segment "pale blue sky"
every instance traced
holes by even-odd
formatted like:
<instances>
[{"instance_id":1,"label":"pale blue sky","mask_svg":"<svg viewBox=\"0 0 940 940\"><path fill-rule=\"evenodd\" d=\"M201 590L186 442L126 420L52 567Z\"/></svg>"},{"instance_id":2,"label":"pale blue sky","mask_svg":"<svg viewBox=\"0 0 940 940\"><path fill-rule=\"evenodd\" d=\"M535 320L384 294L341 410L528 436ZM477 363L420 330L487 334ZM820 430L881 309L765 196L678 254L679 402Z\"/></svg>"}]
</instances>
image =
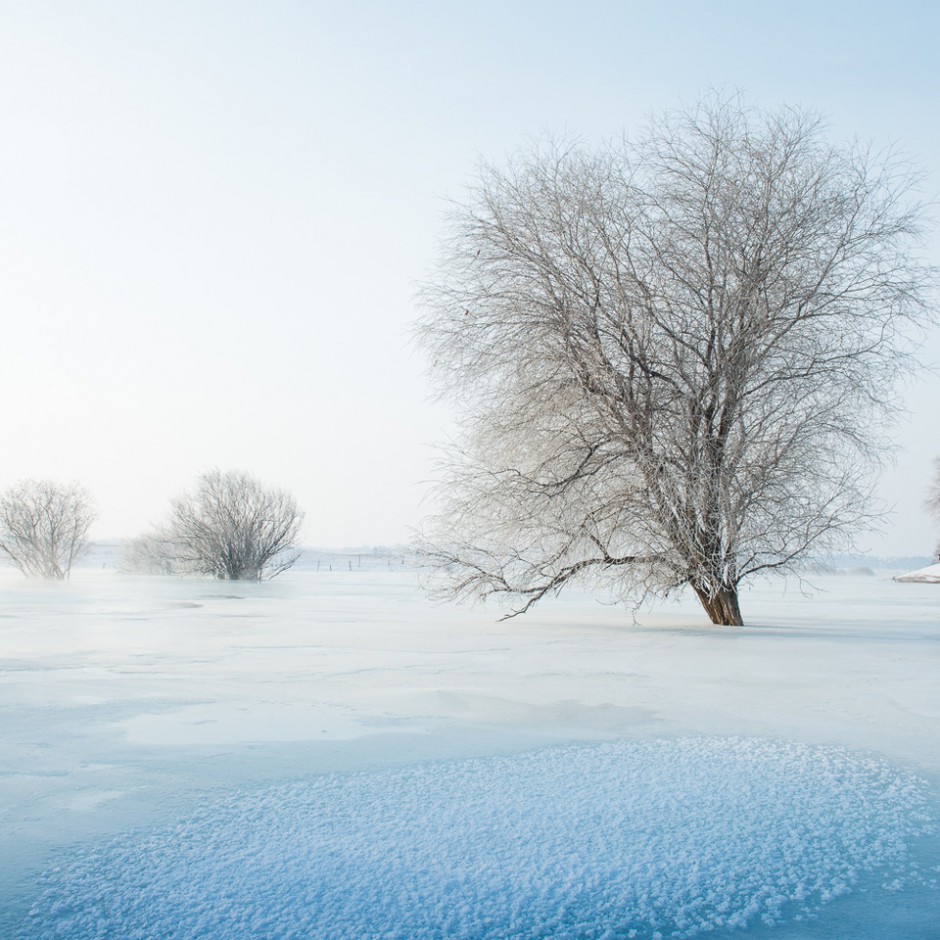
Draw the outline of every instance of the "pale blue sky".
<instances>
[{"instance_id":1,"label":"pale blue sky","mask_svg":"<svg viewBox=\"0 0 940 940\"><path fill-rule=\"evenodd\" d=\"M597 141L637 126L649 112L692 102L710 87L736 86L759 105L800 104L828 114L833 136L897 144L928 171L927 196L940 192L938 12L926 3L787 3L473 2L49 2L0 2L0 294L7 342L0 387L5 406L0 417L0 488L27 475L80 480L91 489L101 510L96 536L132 536L163 516L167 499L209 466L244 469L293 490L308 513L306 542L323 546L400 541L420 518L421 482L431 475L432 444L448 431L447 411L429 403L420 358L407 348L415 286L434 258L446 196L459 198L479 156L498 161L543 131L567 131ZM940 380L932 376L910 390L911 421L899 429L900 465L885 477L883 495L899 509L885 536L861 544L893 553L927 553L937 533L920 508L933 456L940 453ZM934 334L924 352L940 367L940 339ZM940 263L940 237L929 250Z\"/></svg>"}]
</instances>

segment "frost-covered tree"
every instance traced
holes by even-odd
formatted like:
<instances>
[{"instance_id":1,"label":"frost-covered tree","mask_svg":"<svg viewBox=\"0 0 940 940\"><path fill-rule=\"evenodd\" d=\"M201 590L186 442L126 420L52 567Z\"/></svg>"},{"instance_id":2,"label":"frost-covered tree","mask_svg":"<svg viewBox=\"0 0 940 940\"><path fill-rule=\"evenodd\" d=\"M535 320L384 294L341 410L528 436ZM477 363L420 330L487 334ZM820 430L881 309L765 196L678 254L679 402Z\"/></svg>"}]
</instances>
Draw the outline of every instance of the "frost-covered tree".
<instances>
[{"instance_id":1,"label":"frost-covered tree","mask_svg":"<svg viewBox=\"0 0 940 940\"><path fill-rule=\"evenodd\" d=\"M73 564L87 548L87 533L96 515L89 495L83 488L73 484L61 484L46 480L24 480L11 487L0 498L0 549L10 562L27 576L54 579L67 579Z\"/></svg>"},{"instance_id":2,"label":"frost-covered tree","mask_svg":"<svg viewBox=\"0 0 940 940\"><path fill-rule=\"evenodd\" d=\"M296 544L303 518L293 497L283 490L266 487L245 473L213 470L200 476L194 491L173 499L169 519L163 527L134 541L125 555L124 564L134 570L156 573L211 576L223 580L264 580L272 578L291 567L299 555Z\"/></svg>"},{"instance_id":3,"label":"frost-covered tree","mask_svg":"<svg viewBox=\"0 0 940 940\"><path fill-rule=\"evenodd\" d=\"M767 113L715 96L694 109L656 119L641 138L593 150L574 142L549 142L522 153L503 168L485 165L465 204L455 206L439 269L421 295L426 311L417 329L441 392L463 409L462 437L443 464L439 513L427 523L423 553L446 596L516 598L515 614L574 580L604 581L625 597L665 594L689 584L715 624L741 624L737 588L749 575L791 569L813 552L842 548L871 517L871 483L893 410L895 380L911 368L912 340L930 316L926 302L934 272L918 258L921 210L914 196L917 178L888 154L828 143L819 119L790 107Z\"/></svg>"}]
</instances>

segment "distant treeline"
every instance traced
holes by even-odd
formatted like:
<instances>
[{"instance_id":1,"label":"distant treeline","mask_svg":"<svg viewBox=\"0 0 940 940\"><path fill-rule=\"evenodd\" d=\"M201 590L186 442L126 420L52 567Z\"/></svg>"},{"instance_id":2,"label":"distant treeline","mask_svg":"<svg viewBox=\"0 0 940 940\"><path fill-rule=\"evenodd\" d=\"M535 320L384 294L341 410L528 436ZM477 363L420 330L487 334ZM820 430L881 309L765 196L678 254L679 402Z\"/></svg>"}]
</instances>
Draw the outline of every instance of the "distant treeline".
<instances>
[{"instance_id":1,"label":"distant treeline","mask_svg":"<svg viewBox=\"0 0 940 940\"><path fill-rule=\"evenodd\" d=\"M307 572L313 571L330 572L369 571L384 570L415 566L414 556L406 546L377 546L338 551L316 548L301 548L299 557L290 570ZM102 568L120 570L124 568L122 559L131 540L109 540L89 543L86 552L75 565L76 569Z\"/></svg>"}]
</instances>

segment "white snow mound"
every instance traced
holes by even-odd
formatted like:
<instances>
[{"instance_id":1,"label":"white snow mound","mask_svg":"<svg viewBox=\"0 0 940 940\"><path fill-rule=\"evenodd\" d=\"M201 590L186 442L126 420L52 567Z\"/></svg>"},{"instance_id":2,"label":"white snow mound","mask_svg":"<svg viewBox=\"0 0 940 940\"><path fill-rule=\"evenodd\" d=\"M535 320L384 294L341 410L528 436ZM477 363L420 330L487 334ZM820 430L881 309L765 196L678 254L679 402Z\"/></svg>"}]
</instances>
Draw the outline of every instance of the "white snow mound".
<instances>
[{"instance_id":1,"label":"white snow mound","mask_svg":"<svg viewBox=\"0 0 940 940\"><path fill-rule=\"evenodd\" d=\"M514 756L432 763L394 771L327 776L228 796L169 828L128 836L65 861L44 876L43 893L31 913L24 937L78 940L237 940L248 937L269 940L504 940L692 937L713 929L803 917L875 872L883 884L909 875L909 844L930 828L926 784L880 763L836 749L745 739L696 738L571 746Z\"/></svg>"},{"instance_id":2,"label":"white snow mound","mask_svg":"<svg viewBox=\"0 0 940 940\"><path fill-rule=\"evenodd\" d=\"M904 582L935 583L940 583L940 562L894 578L895 581Z\"/></svg>"}]
</instances>

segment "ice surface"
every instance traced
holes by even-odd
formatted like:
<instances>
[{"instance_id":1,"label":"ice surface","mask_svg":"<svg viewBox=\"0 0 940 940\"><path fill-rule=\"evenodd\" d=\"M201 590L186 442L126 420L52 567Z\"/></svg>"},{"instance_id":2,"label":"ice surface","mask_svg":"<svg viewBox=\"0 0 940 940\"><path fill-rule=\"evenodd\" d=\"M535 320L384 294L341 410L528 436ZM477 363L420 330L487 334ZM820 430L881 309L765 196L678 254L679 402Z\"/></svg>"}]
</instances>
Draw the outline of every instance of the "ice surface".
<instances>
[{"instance_id":1,"label":"ice surface","mask_svg":"<svg viewBox=\"0 0 940 940\"><path fill-rule=\"evenodd\" d=\"M33 911L24 936L101 940L109 938L301 938L417 940L655 937L687 938L717 928L804 918L872 872L896 889L912 876L907 842L924 830L924 786L881 765L829 749L746 740L699 738L577 746L515 756L434 763L391 772L325 776L308 782L237 793L168 828L119 840L81 855L46 875L44 894Z\"/></svg>"},{"instance_id":2,"label":"ice surface","mask_svg":"<svg viewBox=\"0 0 940 940\"><path fill-rule=\"evenodd\" d=\"M626 898L619 922L651 930L650 910L630 895L659 876L667 936L694 906L675 852L694 853L704 899L695 916L722 938L721 918L746 908L742 852L757 852L752 885L766 914L786 857L795 883L820 885L802 901L782 905L779 924L769 928L757 916L734 937L936 939L940 904L928 878L940 860L936 836L914 839L922 793L935 802L940 778L940 597L934 584L896 584L889 575L820 576L815 596L759 585L742 597L747 628L711 628L691 600L637 616L575 593L520 618L496 624L499 608L461 609L429 605L404 567L353 560L327 571L308 566L269 584L241 585L122 576L107 569L76 571L71 584L37 584L0 574L0 937L71 937L68 917L87 924L97 897L115 913L102 915L103 936L126 937L123 905L151 890L170 900L188 884L201 884L207 898L229 878L245 886L245 905L270 922L228 936L284 938L303 915L289 873L341 890L328 859L347 859L350 909L404 937L404 891L425 891L410 918L444 909L437 890L467 899L466 937L489 915L520 937L561 910L590 908L590 877L611 891L582 936L601 936ZM557 860L569 877L543 877L542 836L568 845ZM900 783L886 798L838 803L836 778L819 774L838 767L845 794L882 794L893 774ZM334 853L303 851L336 818ZM646 874L628 864L638 846L663 855ZM441 867L462 862L469 872L452 883L427 860L438 850ZM812 924L792 918L845 886L853 891L823 904ZM518 893L515 914L504 911L517 884L545 895L545 906ZM744 795L768 789L766 824ZM724 870L703 847L716 844L732 850ZM357 841L356 819L369 821L372 849ZM494 782L476 803L462 795L487 778ZM396 888L382 872L392 863L406 873ZM522 782L542 775L546 792L524 792ZM703 794L717 780L727 811ZM146 937L222 936L208 932L145 933ZM479 864L488 847L512 864ZM491 915L472 912L478 899L492 898ZM903 881L916 860L928 879ZM290 916L275 906L293 895ZM278 867L279 843L292 865ZM926 778L926 792L909 775Z\"/></svg>"}]
</instances>

